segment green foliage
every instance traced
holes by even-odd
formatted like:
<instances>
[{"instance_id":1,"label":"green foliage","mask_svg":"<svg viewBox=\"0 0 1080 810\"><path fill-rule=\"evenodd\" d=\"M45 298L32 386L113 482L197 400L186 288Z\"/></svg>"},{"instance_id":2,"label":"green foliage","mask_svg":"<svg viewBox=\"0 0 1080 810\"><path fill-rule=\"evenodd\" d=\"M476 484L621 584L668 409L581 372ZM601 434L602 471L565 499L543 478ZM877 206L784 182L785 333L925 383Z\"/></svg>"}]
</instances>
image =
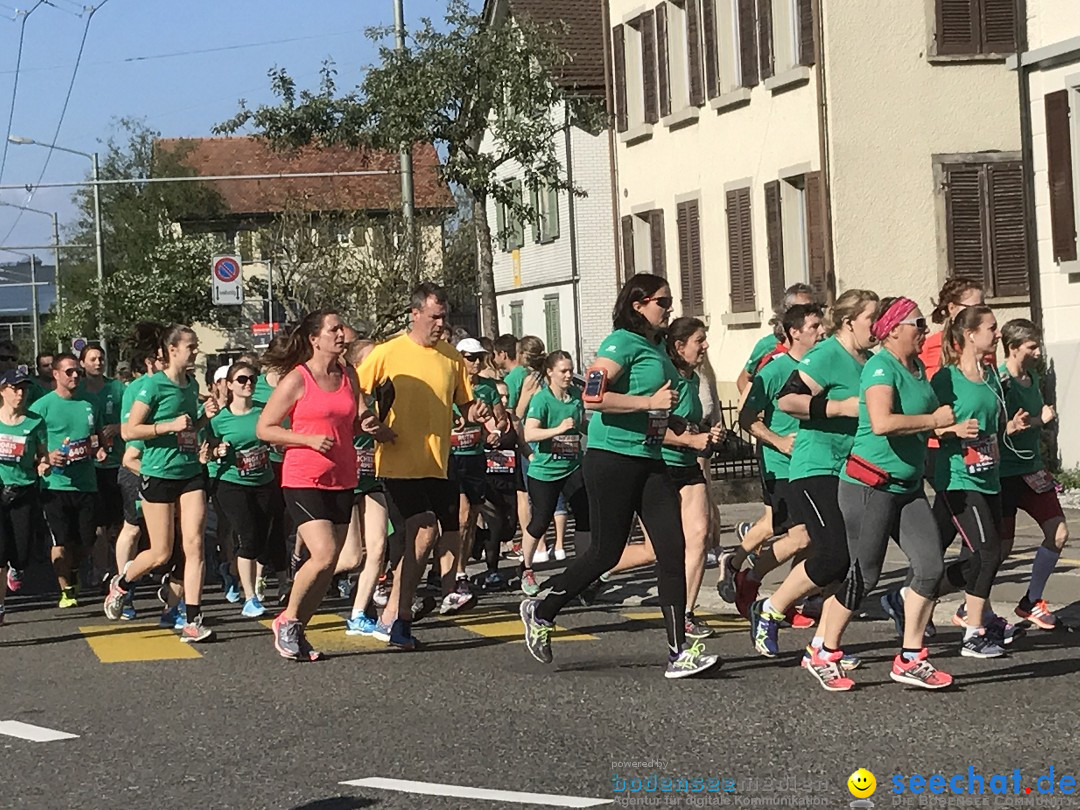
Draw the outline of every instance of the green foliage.
<instances>
[{"instance_id":1,"label":"green foliage","mask_svg":"<svg viewBox=\"0 0 1080 810\"><path fill-rule=\"evenodd\" d=\"M1080 466L1070 470L1061 470L1054 473L1055 478L1061 483L1066 490L1080 491Z\"/></svg>"}]
</instances>

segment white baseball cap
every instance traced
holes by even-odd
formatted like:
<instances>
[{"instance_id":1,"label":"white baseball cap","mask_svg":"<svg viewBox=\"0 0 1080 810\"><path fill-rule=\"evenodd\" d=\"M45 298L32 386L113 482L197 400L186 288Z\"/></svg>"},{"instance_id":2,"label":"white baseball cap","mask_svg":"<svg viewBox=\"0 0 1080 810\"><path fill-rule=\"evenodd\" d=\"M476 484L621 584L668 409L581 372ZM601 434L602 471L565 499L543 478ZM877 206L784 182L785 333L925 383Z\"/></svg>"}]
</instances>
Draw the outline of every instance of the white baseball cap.
<instances>
[{"instance_id":1,"label":"white baseball cap","mask_svg":"<svg viewBox=\"0 0 1080 810\"><path fill-rule=\"evenodd\" d=\"M232 364L228 365L222 365L215 371L213 379L215 383L226 380Z\"/></svg>"},{"instance_id":2,"label":"white baseball cap","mask_svg":"<svg viewBox=\"0 0 1080 810\"><path fill-rule=\"evenodd\" d=\"M485 354L486 350L480 342L475 338L470 337L462 340L457 344L456 349L463 354Z\"/></svg>"}]
</instances>

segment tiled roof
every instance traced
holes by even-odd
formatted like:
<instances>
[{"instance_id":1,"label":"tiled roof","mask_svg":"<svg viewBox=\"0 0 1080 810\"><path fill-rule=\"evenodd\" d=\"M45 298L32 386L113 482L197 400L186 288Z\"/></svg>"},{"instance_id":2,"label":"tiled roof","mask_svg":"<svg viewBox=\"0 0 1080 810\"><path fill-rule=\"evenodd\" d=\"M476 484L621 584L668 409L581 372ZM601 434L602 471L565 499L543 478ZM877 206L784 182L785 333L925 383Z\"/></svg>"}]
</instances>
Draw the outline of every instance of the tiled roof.
<instances>
[{"instance_id":1,"label":"tiled roof","mask_svg":"<svg viewBox=\"0 0 1080 810\"><path fill-rule=\"evenodd\" d=\"M562 83L576 88L580 91L603 94L605 86L604 59L605 35L603 24L603 0L508 0L512 13L526 17L538 25L554 24L565 26L565 33L559 37L559 44L570 54L570 61L558 69L556 78Z\"/></svg>"},{"instance_id":2,"label":"tiled roof","mask_svg":"<svg viewBox=\"0 0 1080 810\"><path fill-rule=\"evenodd\" d=\"M290 207L311 211L383 211L401 208L399 156L391 153L341 147L305 147L293 152L277 152L263 139L244 137L157 139L155 149L180 152L183 162L201 176L376 170L389 170L388 174L360 176L207 182L221 195L226 211L232 215L253 215L278 213ZM415 201L416 209L453 209L454 201L449 189L437 175L438 155L432 145L419 145L413 149Z\"/></svg>"}]
</instances>

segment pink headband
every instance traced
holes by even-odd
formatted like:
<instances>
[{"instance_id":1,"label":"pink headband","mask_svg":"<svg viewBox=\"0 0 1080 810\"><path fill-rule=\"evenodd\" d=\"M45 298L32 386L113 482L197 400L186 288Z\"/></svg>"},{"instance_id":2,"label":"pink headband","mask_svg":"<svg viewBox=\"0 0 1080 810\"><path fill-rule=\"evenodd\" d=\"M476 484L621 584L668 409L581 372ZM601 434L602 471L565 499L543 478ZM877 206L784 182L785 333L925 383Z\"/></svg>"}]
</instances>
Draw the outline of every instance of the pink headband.
<instances>
[{"instance_id":1,"label":"pink headband","mask_svg":"<svg viewBox=\"0 0 1080 810\"><path fill-rule=\"evenodd\" d=\"M906 297L898 297L889 307L873 324L872 333L877 340L882 340L913 311L917 308L916 302Z\"/></svg>"}]
</instances>

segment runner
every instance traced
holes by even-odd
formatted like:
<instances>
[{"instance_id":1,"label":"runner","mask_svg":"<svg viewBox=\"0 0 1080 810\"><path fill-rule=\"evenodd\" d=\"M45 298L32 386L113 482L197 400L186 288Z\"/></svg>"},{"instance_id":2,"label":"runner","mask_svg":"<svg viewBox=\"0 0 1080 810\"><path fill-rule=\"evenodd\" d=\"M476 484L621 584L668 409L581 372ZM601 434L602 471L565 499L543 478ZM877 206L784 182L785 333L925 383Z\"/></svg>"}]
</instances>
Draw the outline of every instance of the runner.
<instances>
[{"instance_id":1,"label":"runner","mask_svg":"<svg viewBox=\"0 0 1080 810\"><path fill-rule=\"evenodd\" d=\"M717 665L719 658L705 653L702 642L686 643L684 622L686 609L685 549L678 492L660 453L671 411L678 401L678 373L662 347L661 335L673 303L666 279L650 274L637 274L627 281L617 299L613 315L614 332L601 342L597 358L588 372L583 400L594 414L589 424L589 446L583 461L583 474L589 497L590 521L596 528L587 553L578 556L560 578L559 590L552 590L544 600L524 599L520 608L528 651L540 662L551 663L550 638L555 619L564 606L617 564L627 541L635 512L656 544L659 599L664 618L668 649L667 678L680 678L697 674Z\"/></svg>"},{"instance_id":2,"label":"runner","mask_svg":"<svg viewBox=\"0 0 1080 810\"><path fill-rule=\"evenodd\" d=\"M1003 442L1001 462L1002 520L1003 559L1012 552L1017 510L1023 510L1041 527L1044 540L1035 553L1027 592L1015 609L1015 614L1044 630L1053 630L1060 624L1043 596L1045 586L1069 537L1068 529L1057 493L1056 483L1044 465L1040 444L1041 429L1057 418L1054 408L1044 402L1041 387L1042 381L1036 369L1042 356L1042 333L1030 320L1016 319L1005 324L1001 331L1006 357L998 372L1005 394L1006 416L1019 430Z\"/></svg>"},{"instance_id":3,"label":"runner","mask_svg":"<svg viewBox=\"0 0 1080 810\"><path fill-rule=\"evenodd\" d=\"M95 536L94 509L97 480L93 461L103 459L106 451L99 446L94 409L91 403L75 398L81 372L75 356L65 353L56 356L52 367L56 388L30 405L29 412L38 416L44 421L48 434L49 462L52 470L42 479L42 506L52 543L51 558L60 588L59 608L77 607L79 573L83 560L92 550Z\"/></svg>"},{"instance_id":4,"label":"runner","mask_svg":"<svg viewBox=\"0 0 1080 810\"><path fill-rule=\"evenodd\" d=\"M44 421L38 416L27 413L26 399L31 383L28 375L17 369L11 369L0 374L0 504L0 563L10 564L12 570L23 571L28 563L30 540L35 537L39 510L39 471L47 457L47 431ZM7 577L0 580L0 625L4 624Z\"/></svg>"},{"instance_id":5,"label":"runner","mask_svg":"<svg viewBox=\"0 0 1080 810\"><path fill-rule=\"evenodd\" d=\"M449 310L445 290L431 282L420 282L411 295L411 325L407 333L377 346L360 367L358 375L362 389L379 399L380 392L391 388L395 391L386 426L397 435L393 443L381 443L376 450L376 475L384 480L387 492L404 524L404 550L376 636L399 650L415 650L416 641L412 634L412 604L427 557L438 540L441 525L444 548L457 545L458 509L457 493L447 476L453 404L472 422L484 421L491 411L485 403L474 399L466 367L458 351L440 339Z\"/></svg>"},{"instance_id":6,"label":"runner","mask_svg":"<svg viewBox=\"0 0 1080 810\"><path fill-rule=\"evenodd\" d=\"M217 406L213 399L207 400L204 418L198 416L198 382L188 373L198 352L198 341L193 330L184 325L172 325L165 330L160 345L166 368L144 382L121 429L124 441L141 440L144 447L141 460L141 497L149 548L140 552L111 582L104 606L106 616L114 620L120 617L126 595L141 577L173 561L178 519L183 553L186 622L181 631L181 640L187 644L212 640L213 632L206 625L200 608L205 567L203 541L206 513L206 473L198 457L199 448L198 433L206 419L216 416Z\"/></svg>"},{"instance_id":7,"label":"runner","mask_svg":"<svg viewBox=\"0 0 1080 810\"><path fill-rule=\"evenodd\" d=\"M944 325L967 307L984 304L984 292L981 285L969 278L954 276L946 280L939 293L935 307L931 314L932 323ZM920 359L923 363L931 381L942 365L943 338L947 330L943 329L927 336L920 354ZM933 479L935 468L931 467L928 471L928 478ZM936 448L937 444L935 439L931 439L931 447Z\"/></svg>"}]
</instances>

